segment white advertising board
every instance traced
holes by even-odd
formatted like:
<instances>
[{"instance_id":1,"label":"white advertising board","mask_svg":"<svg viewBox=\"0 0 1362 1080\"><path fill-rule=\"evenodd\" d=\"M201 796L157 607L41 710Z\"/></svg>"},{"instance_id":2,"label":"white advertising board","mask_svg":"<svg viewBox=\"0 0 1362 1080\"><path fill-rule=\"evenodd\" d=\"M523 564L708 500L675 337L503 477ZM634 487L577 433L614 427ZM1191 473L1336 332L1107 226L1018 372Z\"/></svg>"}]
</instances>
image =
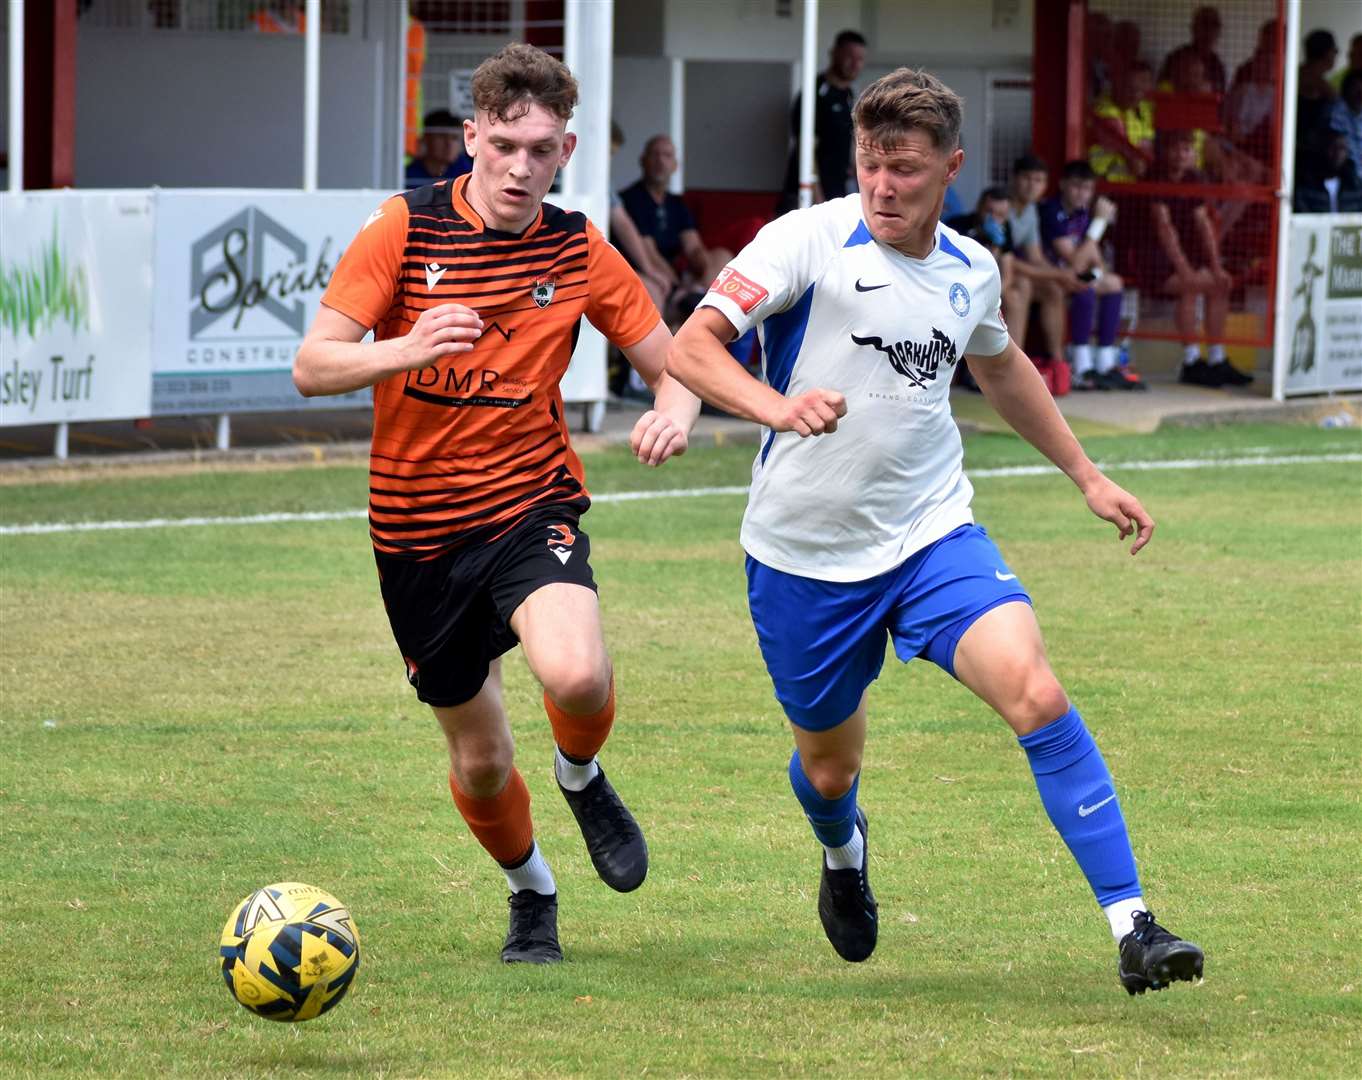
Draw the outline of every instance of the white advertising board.
<instances>
[{"instance_id":1,"label":"white advertising board","mask_svg":"<svg viewBox=\"0 0 1362 1080\"><path fill-rule=\"evenodd\" d=\"M150 415L150 351L153 217L151 192L95 193L45 192L0 196L0 427L61 422L140 418Z\"/></svg>"},{"instance_id":2,"label":"white advertising board","mask_svg":"<svg viewBox=\"0 0 1362 1080\"><path fill-rule=\"evenodd\" d=\"M1287 395L1362 389L1362 214L1293 216L1288 237L1287 276L1281 284L1287 298L1285 332L1287 346L1277 362L1285 365L1284 391Z\"/></svg>"},{"instance_id":3,"label":"white advertising board","mask_svg":"<svg viewBox=\"0 0 1362 1080\"><path fill-rule=\"evenodd\" d=\"M153 410L157 415L290 410L361 405L371 402L371 391L307 399L298 394L291 380L293 358L343 251L384 195L378 192L223 192L161 192L157 200L155 305L153 323Z\"/></svg>"}]
</instances>

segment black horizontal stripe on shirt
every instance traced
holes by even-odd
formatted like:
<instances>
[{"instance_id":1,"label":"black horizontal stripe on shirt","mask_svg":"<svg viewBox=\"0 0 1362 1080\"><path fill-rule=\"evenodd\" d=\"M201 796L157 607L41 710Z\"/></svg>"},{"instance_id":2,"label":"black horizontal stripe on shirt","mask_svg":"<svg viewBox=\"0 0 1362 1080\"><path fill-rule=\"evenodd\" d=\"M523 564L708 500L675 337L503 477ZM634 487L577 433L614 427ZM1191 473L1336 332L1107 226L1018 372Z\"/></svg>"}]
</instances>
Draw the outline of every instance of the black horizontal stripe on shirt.
<instances>
[{"instance_id":1,"label":"black horizontal stripe on shirt","mask_svg":"<svg viewBox=\"0 0 1362 1080\"><path fill-rule=\"evenodd\" d=\"M477 261L458 262L446 261L442 266L448 273L462 275L471 271L496 270L514 266L547 265L569 254L575 259L589 256L589 245L584 242L566 242L534 253L516 252L499 253ZM404 252L400 270L406 272L426 269L430 262L437 262L441 259L450 260L448 255L426 249L421 254L420 249L406 248Z\"/></svg>"},{"instance_id":2,"label":"black horizontal stripe on shirt","mask_svg":"<svg viewBox=\"0 0 1362 1080\"><path fill-rule=\"evenodd\" d=\"M536 251L570 243L589 243L586 231L557 231L546 234L540 233L524 240L502 241L494 246L486 243L486 238L482 233L462 234L447 234L436 230L422 229L409 229L403 253L414 253L422 249L422 240L430 244L441 240L445 244L433 252L435 257L461 257L457 252L470 250L473 255L479 247L484 247L488 255Z\"/></svg>"},{"instance_id":3,"label":"black horizontal stripe on shirt","mask_svg":"<svg viewBox=\"0 0 1362 1080\"><path fill-rule=\"evenodd\" d=\"M569 474L564 478L555 480L531 492L522 492L516 497L488 507L477 513L437 520L407 521L393 523L375 520L376 509L371 505L369 519L372 532L389 535L396 544L404 539L400 534L441 530L448 534L455 534L467 530L470 523L490 523L488 519L497 519L499 515L516 507L534 505L549 501L565 501L579 496L585 499L585 493L580 484ZM555 492L568 498L549 499ZM425 542L430 538L417 538L416 542Z\"/></svg>"},{"instance_id":4,"label":"black horizontal stripe on shirt","mask_svg":"<svg viewBox=\"0 0 1362 1080\"><path fill-rule=\"evenodd\" d=\"M409 299L428 301L418 306L406 303L400 304L400 310L411 314L412 322L433 304L457 302L468 300L485 300L492 297L505 297L505 303L509 303L518 296L528 295L531 289L530 284L523 287L504 288L485 292L466 292L460 291L430 292L420 297L408 290L404 290L404 296ZM541 306L532 302L522 307L505 308L498 304L487 310L502 313L535 310L548 310L552 303L587 298L591 292L588 288L579 294L566 294L566 289L587 286L587 281L583 279L564 283L557 283L554 295L549 305Z\"/></svg>"},{"instance_id":5,"label":"black horizontal stripe on shirt","mask_svg":"<svg viewBox=\"0 0 1362 1080\"><path fill-rule=\"evenodd\" d=\"M433 287L428 286L427 291L433 295L436 291L460 287L466 284L485 284L501 281L523 281L534 276L558 272L566 273L589 261L586 252L579 255L561 256L551 263L539 268L514 270L506 273L474 276L465 274L461 267L448 267L447 271ZM420 285L425 282L424 267L404 265L398 280L405 284Z\"/></svg>"},{"instance_id":6,"label":"black horizontal stripe on shirt","mask_svg":"<svg viewBox=\"0 0 1362 1080\"><path fill-rule=\"evenodd\" d=\"M385 502L381 503L371 492L369 507L371 514L375 512L413 520L421 516L441 515L479 504L494 496L512 490L513 485L508 484L493 491L486 489L462 489L468 493L467 497L455 499L442 498L427 505L397 506ZM529 478L513 487L524 497L528 497L540 489L526 486L557 475L558 469L554 469L536 478ZM396 497L415 501L414 497L408 493L392 492ZM494 505L504 509L507 504L513 505L516 499L510 499ZM549 464L549 460L537 462L536 466Z\"/></svg>"},{"instance_id":7,"label":"black horizontal stripe on shirt","mask_svg":"<svg viewBox=\"0 0 1362 1080\"><path fill-rule=\"evenodd\" d=\"M400 480L431 479L445 479L462 473L485 472L503 468L519 457L533 453L551 441L556 442L558 446L566 446L560 436L560 432L555 428L537 443L524 449L516 448L505 456L490 464L479 466L464 466L448 471L428 473L415 473L407 475L379 471L371 467L369 476ZM371 454L372 458L381 458L388 461L400 461L416 463L429 463L429 458L410 459L394 457L390 455ZM442 452L440 460L449 459L452 455Z\"/></svg>"},{"instance_id":8,"label":"black horizontal stripe on shirt","mask_svg":"<svg viewBox=\"0 0 1362 1080\"><path fill-rule=\"evenodd\" d=\"M379 496L413 499L441 498L445 496L468 493L471 489L469 485L422 489L415 491L408 491L372 485L369 489L371 502ZM531 473L547 465L566 448L560 440L555 446L551 447L546 455L541 455L519 467L521 471ZM456 502L440 504L450 506L459 504ZM491 470L468 470L472 472L483 472Z\"/></svg>"}]
</instances>

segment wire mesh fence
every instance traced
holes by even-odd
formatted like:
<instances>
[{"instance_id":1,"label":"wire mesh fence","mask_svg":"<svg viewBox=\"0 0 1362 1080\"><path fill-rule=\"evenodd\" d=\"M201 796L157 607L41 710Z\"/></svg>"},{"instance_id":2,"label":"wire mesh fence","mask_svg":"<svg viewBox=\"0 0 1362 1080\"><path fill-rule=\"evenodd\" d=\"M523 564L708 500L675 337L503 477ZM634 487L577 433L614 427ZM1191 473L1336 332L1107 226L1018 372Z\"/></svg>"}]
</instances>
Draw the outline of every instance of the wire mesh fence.
<instances>
[{"instance_id":1,"label":"wire mesh fence","mask_svg":"<svg viewBox=\"0 0 1362 1080\"><path fill-rule=\"evenodd\" d=\"M1195 7L1179 0L1097 0L1089 5L1085 39L1088 99L1084 134L1088 161L1099 178L1098 190L1116 204L1117 218L1108 238L1109 262L1139 299L1127 301L1134 336L1257 346L1270 345L1282 99L1282 25L1280 0L1247 0Z\"/></svg>"}]
</instances>

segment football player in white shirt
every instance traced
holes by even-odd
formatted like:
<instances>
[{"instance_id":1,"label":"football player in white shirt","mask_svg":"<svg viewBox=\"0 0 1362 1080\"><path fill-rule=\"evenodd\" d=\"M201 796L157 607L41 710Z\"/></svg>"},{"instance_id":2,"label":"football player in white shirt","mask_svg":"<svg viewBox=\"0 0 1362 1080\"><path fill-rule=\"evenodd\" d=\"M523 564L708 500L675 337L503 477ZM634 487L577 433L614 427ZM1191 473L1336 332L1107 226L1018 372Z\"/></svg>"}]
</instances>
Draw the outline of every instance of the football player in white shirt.
<instances>
[{"instance_id":1,"label":"football player in white shirt","mask_svg":"<svg viewBox=\"0 0 1362 1080\"><path fill-rule=\"evenodd\" d=\"M743 527L751 611L765 662L795 737L789 779L823 849L819 913L829 940L844 960L864 961L876 947L877 907L867 879L866 817L855 801L866 734L866 690L880 672L887 634L903 662L920 656L936 663L994 708L1020 737L1044 805L1107 915L1119 952L1118 975L1130 994L1201 976L1203 951L1159 926L1146 906L1112 778L1080 716L1051 670L1029 596L970 512L972 489L962 470L962 447L948 407L951 376L962 356L997 413L1077 484L1093 514L1114 524L1135 555L1150 540L1155 524L1137 499L1104 476L1082 451L1030 361L1009 337L1001 318L999 271L987 250L939 223L945 193L960 171L961 99L927 72L899 69L867 88L855 107L857 194L789 214L769 224L724 270L673 343L668 370L705 401L765 426ZM762 341L765 381L751 378L723 346L756 325Z\"/></svg>"}]
</instances>

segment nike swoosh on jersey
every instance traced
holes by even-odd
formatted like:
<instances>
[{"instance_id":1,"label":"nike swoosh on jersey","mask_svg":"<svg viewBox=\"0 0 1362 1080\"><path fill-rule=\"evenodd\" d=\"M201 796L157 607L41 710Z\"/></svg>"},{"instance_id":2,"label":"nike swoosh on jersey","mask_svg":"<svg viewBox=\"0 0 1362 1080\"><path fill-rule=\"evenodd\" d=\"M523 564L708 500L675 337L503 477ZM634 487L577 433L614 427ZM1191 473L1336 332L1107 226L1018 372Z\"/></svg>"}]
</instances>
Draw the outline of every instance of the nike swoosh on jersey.
<instances>
[{"instance_id":1,"label":"nike swoosh on jersey","mask_svg":"<svg viewBox=\"0 0 1362 1080\"><path fill-rule=\"evenodd\" d=\"M855 286L856 291L861 292L869 292L888 287L892 283L886 283L874 285L863 285L860 279L857 279Z\"/></svg>"},{"instance_id":2,"label":"nike swoosh on jersey","mask_svg":"<svg viewBox=\"0 0 1362 1080\"><path fill-rule=\"evenodd\" d=\"M384 213L381 207L375 210L369 215L361 229L362 232L379 219L383 217Z\"/></svg>"},{"instance_id":3,"label":"nike swoosh on jersey","mask_svg":"<svg viewBox=\"0 0 1362 1080\"><path fill-rule=\"evenodd\" d=\"M1081 802L1078 808L1078 813L1081 818L1085 818L1116 798L1114 793L1092 806L1084 806Z\"/></svg>"},{"instance_id":4,"label":"nike swoosh on jersey","mask_svg":"<svg viewBox=\"0 0 1362 1080\"><path fill-rule=\"evenodd\" d=\"M425 269L425 274L428 286L428 290L432 290L448 270L448 267L441 267L436 263L432 261Z\"/></svg>"},{"instance_id":5,"label":"nike swoosh on jersey","mask_svg":"<svg viewBox=\"0 0 1362 1080\"><path fill-rule=\"evenodd\" d=\"M1000 581L1016 580L1017 576L1015 573L1004 574L1000 571L995 569L995 577Z\"/></svg>"}]
</instances>

